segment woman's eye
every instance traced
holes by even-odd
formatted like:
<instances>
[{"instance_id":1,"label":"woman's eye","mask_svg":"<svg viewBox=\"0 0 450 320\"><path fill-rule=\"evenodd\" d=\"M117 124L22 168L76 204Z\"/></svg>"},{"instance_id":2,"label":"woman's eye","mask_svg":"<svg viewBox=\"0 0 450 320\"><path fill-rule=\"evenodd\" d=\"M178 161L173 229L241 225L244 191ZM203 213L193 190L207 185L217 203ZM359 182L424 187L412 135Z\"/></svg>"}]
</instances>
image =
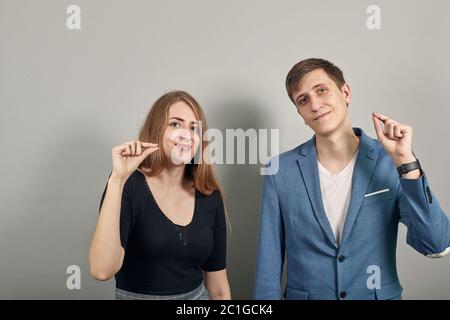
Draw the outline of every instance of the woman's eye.
<instances>
[{"instance_id":1,"label":"woman's eye","mask_svg":"<svg viewBox=\"0 0 450 320\"><path fill-rule=\"evenodd\" d=\"M326 88L319 88L318 92L321 93L325 93L326 92Z\"/></svg>"},{"instance_id":2,"label":"woman's eye","mask_svg":"<svg viewBox=\"0 0 450 320\"><path fill-rule=\"evenodd\" d=\"M180 124L176 122L172 122L174 123L169 123L169 127L170 126L175 128L180 126Z\"/></svg>"}]
</instances>

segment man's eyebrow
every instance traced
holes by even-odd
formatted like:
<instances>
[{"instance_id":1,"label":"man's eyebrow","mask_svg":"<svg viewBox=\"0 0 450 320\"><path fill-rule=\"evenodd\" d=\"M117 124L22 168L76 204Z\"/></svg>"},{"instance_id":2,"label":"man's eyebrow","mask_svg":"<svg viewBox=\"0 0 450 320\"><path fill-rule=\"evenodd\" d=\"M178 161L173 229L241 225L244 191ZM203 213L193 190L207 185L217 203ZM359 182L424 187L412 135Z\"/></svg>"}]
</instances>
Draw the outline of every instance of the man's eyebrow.
<instances>
[{"instance_id":1,"label":"man's eyebrow","mask_svg":"<svg viewBox=\"0 0 450 320\"><path fill-rule=\"evenodd\" d=\"M329 84L326 82L322 82L324 83L319 83L313 86L311 90L313 90L318 87L321 86ZM298 95L295 99L295 101L298 101L298 99L306 94L307 93L302 93Z\"/></svg>"}]
</instances>

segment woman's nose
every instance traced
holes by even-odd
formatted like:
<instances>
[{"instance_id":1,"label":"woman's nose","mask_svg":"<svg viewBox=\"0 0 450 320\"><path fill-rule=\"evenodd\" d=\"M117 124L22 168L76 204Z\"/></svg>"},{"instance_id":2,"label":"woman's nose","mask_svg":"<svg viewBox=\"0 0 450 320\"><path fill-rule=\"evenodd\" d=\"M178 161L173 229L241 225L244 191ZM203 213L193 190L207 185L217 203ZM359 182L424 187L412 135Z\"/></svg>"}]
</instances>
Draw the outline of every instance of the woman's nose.
<instances>
[{"instance_id":1,"label":"woman's nose","mask_svg":"<svg viewBox=\"0 0 450 320\"><path fill-rule=\"evenodd\" d=\"M190 130L185 129L181 129L178 135L178 139L181 141L186 141L191 140L191 135L189 131Z\"/></svg>"}]
</instances>

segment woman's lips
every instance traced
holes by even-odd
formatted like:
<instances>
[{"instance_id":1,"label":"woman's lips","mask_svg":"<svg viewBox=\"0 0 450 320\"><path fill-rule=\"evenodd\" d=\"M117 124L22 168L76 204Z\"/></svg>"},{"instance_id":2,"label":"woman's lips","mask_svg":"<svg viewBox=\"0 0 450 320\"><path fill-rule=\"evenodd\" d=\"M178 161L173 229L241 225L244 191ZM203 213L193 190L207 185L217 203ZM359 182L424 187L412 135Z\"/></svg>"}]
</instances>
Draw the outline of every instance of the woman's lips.
<instances>
[{"instance_id":1,"label":"woman's lips","mask_svg":"<svg viewBox=\"0 0 450 320\"><path fill-rule=\"evenodd\" d=\"M182 151L184 152L185 151L190 151L192 149L192 145L190 144L179 144L175 143L175 147L176 147Z\"/></svg>"}]
</instances>

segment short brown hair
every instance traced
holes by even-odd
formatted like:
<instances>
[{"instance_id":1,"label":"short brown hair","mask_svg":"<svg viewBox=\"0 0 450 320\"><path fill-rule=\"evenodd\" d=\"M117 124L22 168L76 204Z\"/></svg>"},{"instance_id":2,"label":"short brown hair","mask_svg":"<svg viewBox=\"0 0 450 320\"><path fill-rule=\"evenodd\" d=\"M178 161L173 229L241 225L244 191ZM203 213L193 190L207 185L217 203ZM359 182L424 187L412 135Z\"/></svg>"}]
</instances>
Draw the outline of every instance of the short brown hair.
<instances>
[{"instance_id":1,"label":"short brown hair","mask_svg":"<svg viewBox=\"0 0 450 320\"><path fill-rule=\"evenodd\" d=\"M291 101L295 104L295 102L292 95L294 90L298 85L302 78L308 73L317 69L322 69L334 82L340 90L346 82L344 78L343 73L340 68L339 68L329 61L324 59L314 58L310 58L301 61L294 65L288 73L286 79L286 89L289 97Z\"/></svg>"}]
</instances>

